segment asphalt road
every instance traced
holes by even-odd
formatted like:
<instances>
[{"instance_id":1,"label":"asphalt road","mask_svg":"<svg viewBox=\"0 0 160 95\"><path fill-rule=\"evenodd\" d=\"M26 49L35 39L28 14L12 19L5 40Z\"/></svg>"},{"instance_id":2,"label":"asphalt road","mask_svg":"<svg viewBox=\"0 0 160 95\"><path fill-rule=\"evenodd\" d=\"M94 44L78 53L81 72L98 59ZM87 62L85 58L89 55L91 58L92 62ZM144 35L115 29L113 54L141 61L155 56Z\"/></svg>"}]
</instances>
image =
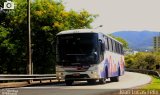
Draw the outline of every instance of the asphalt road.
<instances>
[{"instance_id":1,"label":"asphalt road","mask_svg":"<svg viewBox=\"0 0 160 95\"><path fill-rule=\"evenodd\" d=\"M120 89L123 89L132 88L146 84L150 82L151 81L151 77L147 75L137 73L129 72L125 72L125 75L120 77L120 81L118 82L110 82L110 80L108 79L106 84L98 84L98 83L94 85L88 85L87 82L84 81L80 82L75 82L73 86L65 86L65 83L56 83L40 86L25 87L17 88L12 89L16 91L17 91L17 95L108 95L105 93L109 93L108 94L116 91L120 91Z\"/></svg>"}]
</instances>

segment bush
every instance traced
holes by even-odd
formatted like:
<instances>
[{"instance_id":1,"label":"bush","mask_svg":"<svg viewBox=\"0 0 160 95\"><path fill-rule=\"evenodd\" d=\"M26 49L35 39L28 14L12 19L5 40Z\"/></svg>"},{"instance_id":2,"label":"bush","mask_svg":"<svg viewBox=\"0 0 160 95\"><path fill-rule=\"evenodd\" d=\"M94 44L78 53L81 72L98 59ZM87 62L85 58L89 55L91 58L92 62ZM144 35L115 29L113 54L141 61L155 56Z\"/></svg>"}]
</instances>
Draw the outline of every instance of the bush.
<instances>
[{"instance_id":1,"label":"bush","mask_svg":"<svg viewBox=\"0 0 160 95\"><path fill-rule=\"evenodd\" d=\"M140 69L155 70L160 71L160 70L159 70L155 67L158 67L160 63L160 53L156 52L140 52L134 55L129 55L125 56L125 60L126 66L127 68Z\"/></svg>"}]
</instances>

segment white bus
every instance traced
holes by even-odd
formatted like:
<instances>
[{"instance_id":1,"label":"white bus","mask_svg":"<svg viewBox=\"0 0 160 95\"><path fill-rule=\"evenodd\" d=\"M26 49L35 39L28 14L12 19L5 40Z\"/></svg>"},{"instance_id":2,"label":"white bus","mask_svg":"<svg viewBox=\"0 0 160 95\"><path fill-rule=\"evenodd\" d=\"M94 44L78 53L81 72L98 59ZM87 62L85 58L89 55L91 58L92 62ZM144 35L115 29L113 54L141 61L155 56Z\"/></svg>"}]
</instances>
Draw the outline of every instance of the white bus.
<instances>
[{"instance_id":1,"label":"white bus","mask_svg":"<svg viewBox=\"0 0 160 95\"><path fill-rule=\"evenodd\" d=\"M119 80L119 76L123 75L124 73L124 59L122 43L116 40L109 36L91 29L76 29L78 30L73 30L63 31L57 34L56 43L56 63L57 61L56 68L56 75L58 80L65 80L66 85L71 85L75 81L80 81L85 80L90 84L95 84L96 81L99 80L99 82L103 84L105 83L107 78L111 78L109 79L114 82L118 82Z\"/></svg>"}]
</instances>

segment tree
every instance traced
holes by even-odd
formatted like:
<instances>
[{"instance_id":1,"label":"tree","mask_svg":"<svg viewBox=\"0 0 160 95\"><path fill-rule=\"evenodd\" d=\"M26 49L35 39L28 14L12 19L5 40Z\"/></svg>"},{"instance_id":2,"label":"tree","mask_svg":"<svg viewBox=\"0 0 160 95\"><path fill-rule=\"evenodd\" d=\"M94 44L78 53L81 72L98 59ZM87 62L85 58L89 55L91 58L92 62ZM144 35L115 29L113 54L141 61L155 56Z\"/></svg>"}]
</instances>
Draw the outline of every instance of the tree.
<instances>
[{"instance_id":1,"label":"tree","mask_svg":"<svg viewBox=\"0 0 160 95\"><path fill-rule=\"evenodd\" d=\"M32 43L33 59L34 69L34 73L40 73L38 74L47 73L54 73L55 55L55 48L54 50L55 44L55 37L58 32L65 30L81 28L91 28L90 23L92 23L94 19L96 16L91 14L84 10L80 12L76 12L72 10L68 11L65 10L65 7L61 1L47 0L35 0L31 2L31 21ZM14 10L8 10L4 16L3 20L0 25L0 33L3 33L3 37L0 37L0 41L4 43L3 45L0 45L0 53L3 53L3 56L0 57L0 63L3 63L3 65L0 65L0 68L6 68L0 73L26 73L27 61L27 41L28 37L27 24L27 4L26 0L13 0L15 1L17 6L16 6Z\"/></svg>"},{"instance_id":2,"label":"tree","mask_svg":"<svg viewBox=\"0 0 160 95\"><path fill-rule=\"evenodd\" d=\"M95 16L88 13L87 11L83 10L82 11L78 13L72 10L70 11L65 11L65 7L63 6L62 2L54 2L50 0L44 0L38 1L40 0L35 0L32 4L31 12L32 16L31 18L32 24L33 40L33 57L34 67L38 67L39 68L34 68L35 72L40 73L45 73L50 71L50 73L53 72L54 68L53 62L55 65L55 53L54 49L53 49L55 45L53 44L55 40L55 35L59 32L64 30L82 28L89 28L91 27L90 24L93 20ZM49 69L51 66L52 70Z\"/></svg>"},{"instance_id":3,"label":"tree","mask_svg":"<svg viewBox=\"0 0 160 95\"><path fill-rule=\"evenodd\" d=\"M131 68L133 64L135 64L134 60L135 62L135 60L133 55L129 55L125 57L125 64L126 68Z\"/></svg>"},{"instance_id":4,"label":"tree","mask_svg":"<svg viewBox=\"0 0 160 95\"><path fill-rule=\"evenodd\" d=\"M145 60L147 62L148 68L146 69L153 69L153 67L156 62L156 55L151 53L147 53Z\"/></svg>"},{"instance_id":5,"label":"tree","mask_svg":"<svg viewBox=\"0 0 160 95\"><path fill-rule=\"evenodd\" d=\"M160 70L157 70L156 67L157 66L159 66L160 60L160 53L156 52L152 53L154 52L140 52L135 55L128 55L125 57L126 67L128 68L143 69L154 70L159 71L160 73Z\"/></svg>"}]
</instances>

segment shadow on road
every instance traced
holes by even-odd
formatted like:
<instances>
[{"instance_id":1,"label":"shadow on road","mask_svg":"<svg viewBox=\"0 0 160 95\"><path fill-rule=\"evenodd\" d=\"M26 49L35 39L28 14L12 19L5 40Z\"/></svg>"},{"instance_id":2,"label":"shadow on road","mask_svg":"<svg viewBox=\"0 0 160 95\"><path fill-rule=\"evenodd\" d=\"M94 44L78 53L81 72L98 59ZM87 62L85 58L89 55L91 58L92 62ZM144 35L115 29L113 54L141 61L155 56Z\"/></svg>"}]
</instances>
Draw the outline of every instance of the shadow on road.
<instances>
[{"instance_id":1,"label":"shadow on road","mask_svg":"<svg viewBox=\"0 0 160 95\"><path fill-rule=\"evenodd\" d=\"M41 87L50 86L66 86L65 82L63 81L59 82L56 82L48 83L34 84L26 87L36 87L39 86L37 87L43 86ZM100 84L98 81L94 84L88 84L87 81L73 81L75 82L71 85L74 86L89 86L102 85L106 85L104 84ZM106 83L106 84L111 83L111 82L107 80Z\"/></svg>"}]
</instances>

